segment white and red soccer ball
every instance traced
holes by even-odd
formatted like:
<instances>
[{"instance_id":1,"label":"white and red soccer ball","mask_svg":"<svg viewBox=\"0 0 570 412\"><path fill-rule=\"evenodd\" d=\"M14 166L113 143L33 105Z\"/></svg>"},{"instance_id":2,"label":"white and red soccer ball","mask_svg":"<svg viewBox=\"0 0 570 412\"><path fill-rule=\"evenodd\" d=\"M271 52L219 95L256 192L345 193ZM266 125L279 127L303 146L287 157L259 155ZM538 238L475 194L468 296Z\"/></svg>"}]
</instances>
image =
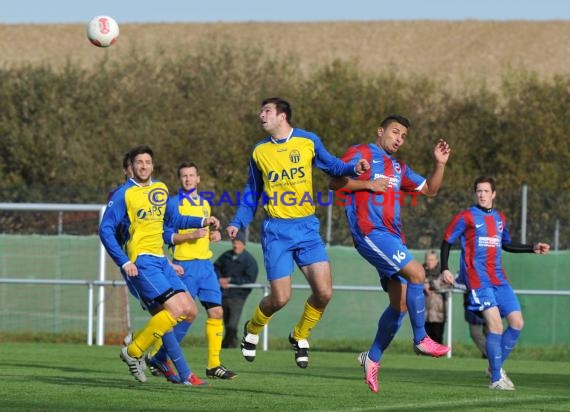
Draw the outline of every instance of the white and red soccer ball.
<instances>
[{"instance_id":1,"label":"white and red soccer ball","mask_svg":"<svg viewBox=\"0 0 570 412\"><path fill-rule=\"evenodd\" d=\"M91 19L87 26L87 37L92 44L99 47L108 47L112 45L117 41L119 34L119 27L116 21L112 17L101 15Z\"/></svg>"}]
</instances>

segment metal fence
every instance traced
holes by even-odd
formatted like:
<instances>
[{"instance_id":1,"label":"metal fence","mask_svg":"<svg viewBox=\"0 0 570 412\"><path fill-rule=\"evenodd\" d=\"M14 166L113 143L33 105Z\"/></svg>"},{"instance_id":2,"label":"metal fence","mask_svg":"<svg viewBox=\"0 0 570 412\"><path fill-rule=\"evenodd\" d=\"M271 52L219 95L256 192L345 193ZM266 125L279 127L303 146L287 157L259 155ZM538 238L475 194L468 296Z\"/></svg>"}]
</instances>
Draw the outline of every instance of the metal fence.
<instances>
[{"instance_id":1,"label":"metal fence","mask_svg":"<svg viewBox=\"0 0 570 412\"><path fill-rule=\"evenodd\" d=\"M20 279L0 278L0 284L25 285L66 285L86 287L87 291L86 306L87 306L85 323L86 325L86 344L90 346L95 342L99 346L105 345L105 335L104 328L97 328L97 335L94 337L94 324L99 324L104 325L104 313L101 309L101 305L95 304L94 291L96 287L104 288L107 287L126 287L125 281L100 281L78 280L44 279ZM453 347L453 335L454 331L453 318L453 294L464 294L463 290L454 289L448 292L447 341L448 346ZM547 296L549 297L560 296L570 297L570 291L542 290L516 290L517 295L524 296ZM334 286L332 290L337 291L357 293L376 292L382 292L381 287L363 286ZM265 297L269 292L269 286L266 284L254 283L256 284L234 285L230 287L243 288L261 289ZM262 349L266 352L269 348L269 327L266 325L264 329L262 341ZM292 289L309 289L308 285L293 284ZM130 316L130 312L126 311L126 316ZM126 324L131 325L130 318ZM453 356L450 350L448 357Z\"/></svg>"}]
</instances>

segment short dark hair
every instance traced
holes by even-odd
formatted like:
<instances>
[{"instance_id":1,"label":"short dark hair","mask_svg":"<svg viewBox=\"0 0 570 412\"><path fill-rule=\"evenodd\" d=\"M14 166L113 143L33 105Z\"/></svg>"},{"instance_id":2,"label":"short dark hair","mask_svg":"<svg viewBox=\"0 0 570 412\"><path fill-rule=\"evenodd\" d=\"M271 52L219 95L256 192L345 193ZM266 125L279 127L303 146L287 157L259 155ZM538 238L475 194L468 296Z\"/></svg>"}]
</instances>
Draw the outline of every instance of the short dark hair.
<instances>
[{"instance_id":1,"label":"short dark hair","mask_svg":"<svg viewBox=\"0 0 570 412\"><path fill-rule=\"evenodd\" d=\"M122 164L123 170L126 170L131 164L130 150L124 154Z\"/></svg>"},{"instance_id":2,"label":"short dark hair","mask_svg":"<svg viewBox=\"0 0 570 412\"><path fill-rule=\"evenodd\" d=\"M194 167L196 170L197 175L199 175L199 171L198 167L194 162L190 161L184 161L179 165L177 169L177 174L179 178L180 176L181 169Z\"/></svg>"},{"instance_id":3,"label":"short dark hair","mask_svg":"<svg viewBox=\"0 0 570 412\"><path fill-rule=\"evenodd\" d=\"M474 180L473 189L475 192L477 189L477 185L481 183L489 183L493 192L495 192L495 186L496 186L494 178L489 176L481 176Z\"/></svg>"},{"instance_id":4,"label":"short dark hair","mask_svg":"<svg viewBox=\"0 0 570 412\"><path fill-rule=\"evenodd\" d=\"M399 115L389 115L381 122L380 126L384 129L386 129L391 123L395 122L399 123L407 128L411 128L411 123L409 119L403 116Z\"/></svg>"},{"instance_id":5,"label":"short dark hair","mask_svg":"<svg viewBox=\"0 0 570 412\"><path fill-rule=\"evenodd\" d=\"M153 150L147 145L140 145L135 147L129 152L130 156L129 156L131 164L134 164L134 160L137 156L142 154L146 154L150 155L151 158L154 158Z\"/></svg>"},{"instance_id":6,"label":"short dark hair","mask_svg":"<svg viewBox=\"0 0 570 412\"><path fill-rule=\"evenodd\" d=\"M287 122L290 124L292 119L292 110L290 104L285 100L279 97L272 97L266 99L262 101L261 105L262 107L268 104L275 104L277 114L285 113Z\"/></svg>"}]
</instances>

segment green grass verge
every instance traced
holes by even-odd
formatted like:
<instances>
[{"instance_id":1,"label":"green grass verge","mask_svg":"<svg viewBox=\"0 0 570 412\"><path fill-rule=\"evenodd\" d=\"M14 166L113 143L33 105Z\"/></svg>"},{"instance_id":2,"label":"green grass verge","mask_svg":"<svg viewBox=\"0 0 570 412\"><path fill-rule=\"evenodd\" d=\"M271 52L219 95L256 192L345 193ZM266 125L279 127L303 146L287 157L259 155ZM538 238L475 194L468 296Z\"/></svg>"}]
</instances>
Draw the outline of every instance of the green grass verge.
<instances>
[{"instance_id":1,"label":"green grass verge","mask_svg":"<svg viewBox=\"0 0 570 412\"><path fill-rule=\"evenodd\" d=\"M529 359L545 361L557 361L561 360L570 362L570 345L544 345L540 346L517 346L511 355L511 359ZM0 342L68 343L85 344L86 340L85 334L81 332L52 334L46 333L0 333ZM344 352L357 353L369 347L370 340L342 339L311 339L312 351L337 352ZM474 358L480 358L480 353L474 345L460 342L453 342L453 357ZM406 354L410 353L411 342L404 339L397 339L392 342L389 350L390 354ZM187 348L206 347L205 338L191 335L185 338L183 346ZM290 345L286 339L280 338L269 338L269 346L270 350L289 349ZM106 338L106 343L122 341L122 336L112 336Z\"/></svg>"},{"instance_id":2,"label":"green grass verge","mask_svg":"<svg viewBox=\"0 0 570 412\"><path fill-rule=\"evenodd\" d=\"M312 351L310 367L304 371L295 366L291 350L277 349L259 353L255 363L244 362L238 349L223 351L223 362L240 375L233 381L211 381L209 389L170 384L163 379L150 376L145 384L138 383L128 373L126 365L119 360L117 346L93 347L78 344L2 343L0 349L3 358L0 379L0 402L2 411L132 411L160 410L177 411L203 410L212 411L364 411L380 409L388 411L427 410L458 410L462 408L474 408L478 411L534 411L539 410L570 411L570 363L568 359L556 362L519 359L509 360L506 367L517 388L514 392L489 391L484 373L486 361L474 358L431 359L410 354L386 353L380 370L381 394L372 394L363 382L363 374L356 361L356 352ZM207 351L202 347L186 348L185 353L195 372L203 378Z\"/></svg>"}]
</instances>

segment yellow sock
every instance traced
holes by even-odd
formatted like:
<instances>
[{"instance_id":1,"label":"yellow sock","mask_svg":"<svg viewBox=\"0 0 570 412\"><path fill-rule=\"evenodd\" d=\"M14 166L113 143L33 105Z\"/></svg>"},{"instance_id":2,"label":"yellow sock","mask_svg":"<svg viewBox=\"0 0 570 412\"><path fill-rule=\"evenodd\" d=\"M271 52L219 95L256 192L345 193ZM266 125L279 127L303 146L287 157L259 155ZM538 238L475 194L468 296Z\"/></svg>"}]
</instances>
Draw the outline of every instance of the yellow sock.
<instances>
[{"instance_id":1,"label":"yellow sock","mask_svg":"<svg viewBox=\"0 0 570 412\"><path fill-rule=\"evenodd\" d=\"M149 352L149 357L153 357L159 351L162 346L162 338L158 338L152 346L150 351Z\"/></svg>"},{"instance_id":2,"label":"yellow sock","mask_svg":"<svg viewBox=\"0 0 570 412\"><path fill-rule=\"evenodd\" d=\"M312 329L315 327L322 317L323 311L317 309L311 306L307 301L304 306L304 310L302 315L297 324L293 330L293 336L296 340L303 339L307 339L310 334Z\"/></svg>"},{"instance_id":3,"label":"yellow sock","mask_svg":"<svg viewBox=\"0 0 570 412\"><path fill-rule=\"evenodd\" d=\"M163 310L158 313L150 318L150 319L142 330L135 334L136 338L134 338L131 344L127 348L127 353L131 356L139 358L159 339L168 331L174 327L179 321L173 318L167 310Z\"/></svg>"},{"instance_id":4,"label":"yellow sock","mask_svg":"<svg viewBox=\"0 0 570 412\"><path fill-rule=\"evenodd\" d=\"M272 316L266 316L261 310L258 305L255 309L253 314L248 324L248 332L254 334L258 335L266 324L268 324Z\"/></svg>"},{"instance_id":5,"label":"yellow sock","mask_svg":"<svg viewBox=\"0 0 570 412\"><path fill-rule=\"evenodd\" d=\"M207 368L210 369L221 365L220 357L221 348L223 337L223 319L218 319L208 318L206 321L205 333L207 342L208 354Z\"/></svg>"}]
</instances>

